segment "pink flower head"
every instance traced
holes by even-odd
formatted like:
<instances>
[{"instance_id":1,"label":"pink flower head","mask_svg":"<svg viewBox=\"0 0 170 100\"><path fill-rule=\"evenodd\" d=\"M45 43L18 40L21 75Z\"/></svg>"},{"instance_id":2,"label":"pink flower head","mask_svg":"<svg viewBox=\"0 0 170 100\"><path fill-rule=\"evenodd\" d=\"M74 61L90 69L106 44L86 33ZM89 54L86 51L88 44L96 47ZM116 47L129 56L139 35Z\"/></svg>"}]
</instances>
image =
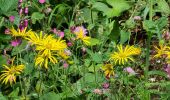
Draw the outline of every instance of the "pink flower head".
<instances>
[{"instance_id":1,"label":"pink flower head","mask_svg":"<svg viewBox=\"0 0 170 100\"><path fill-rule=\"evenodd\" d=\"M64 36L64 32L60 31L62 32L58 32L59 37L63 38Z\"/></svg>"},{"instance_id":2,"label":"pink flower head","mask_svg":"<svg viewBox=\"0 0 170 100\"><path fill-rule=\"evenodd\" d=\"M104 89L108 89L110 85L109 83L105 83L102 85Z\"/></svg>"},{"instance_id":3,"label":"pink flower head","mask_svg":"<svg viewBox=\"0 0 170 100\"><path fill-rule=\"evenodd\" d=\"M46 0L38 0L40 4L41 3L42 4L46 2Z\"/></svg>"},{"instance_id":4,"label":"pink flower head","mask_svg":"<svg viewBox=\"0 0 170 100\"><path fill-rule=\"evenodd\" d=\"M28 14L28 8L27 6L24 10L24 13L27 14Z\"/></svg>"},{"instance_id":5,"label":"pink flower head","mask_svg":"<svg viewBox=\"0 0 170 100\"><path fill-rule=\"evenodd\" d=\"M21 16L23 12L23 11L22 7L19 11L19 15Z\"/></svg>"},{"instance_id":6,"label":"pink flower head","mask_svg":"<svg viewBox=\"0 0 170 100\"><path fill-rule=\"evenodd\" d=\"M11 45L15 47L21 44L21 40L19 39L15 39L17 40L12 40L11 43Z\"/></svg>"},{"instance_id":7,"label":"pink flower head","mask_svg":"<svg viewBox=\"0 0 170 100\"><path fill-rule=\"evenodd\" d=\"M170 64L168 64L165 69L165 70L167 73L167 77L169 77L170 79Z\"/></svg>"},{"instance_id":8,"label":"pink flower head","mask_svg":"<svg viewBox=\"0 0 170 100\"><path fill-rule=\"evenodd\" d=\"M5 34L10 34L10 29L6 28L8 29L5 29Z\"/></svg>"},{"instance_id":9,"label":"pink flower head","mask_svg":"<svg viewBox=\"0 0 170 100\"><path fill-rule=\"evenodd\" d=\"M101 95L102 94L102 90L98 89L94 89L93 91L96 95L97 94Z\"/></svg>"},{"instance_id":10,"label":"pink flower head","mask_svg":"<svg viewBox=\"0 0 170 100\"><path fill-rule=\"evenodd\" d=\"M139 16L134 16L134 20L141 20L141 17Z\"/></svg>"},{"instance_id":11,"label":"pink flower head","mask_svg":"<svg viewBox=\"0 0 170 100\"><path fill-rule=\"evenodd\" d=\"M83 26L77 26L74 30L75 35L76 34L83 33L84 37L85 35L86 37L87 31Z\"/></svg>"},{"instance_id":12,"label":"pink flower head","mask_svg":"<svg viewBox=\"0 0 170 100\"><path fill-rule=\"evenodd\" d=\"M13 23L15 19L15 16L10 16L9 18L10 22L12 22Z\"/></svg>"},{"instance_id":13,"label":"pink flower head","mask_svg":"<svg viewBox=\"0 0 170 100\"><path fill-rule=\"evenodd\" d=\"M72 42L68 42L67 45L69 47L73 46Z\"/></svg>"},{"instance_id":14,"label":"pink flower head","mask_svg":"<svg viewBox=\"0 0 170 100\"><path fill-rule=\"evenodd\" d=\"M128 72L130 74L136 74L136 73L131 67L128 67L124 68L124 71Z\"/></svg>"},{"instance_id":15,"label":"pink flower head","mask_svg":"<svg viewBox=\"0 0 170 100\"><path fill-rule=\"evenodd\" d=\"M63 66L65 69L68 68L68 64L65 62L63 65Z\"/></svg>"}]
</instances>

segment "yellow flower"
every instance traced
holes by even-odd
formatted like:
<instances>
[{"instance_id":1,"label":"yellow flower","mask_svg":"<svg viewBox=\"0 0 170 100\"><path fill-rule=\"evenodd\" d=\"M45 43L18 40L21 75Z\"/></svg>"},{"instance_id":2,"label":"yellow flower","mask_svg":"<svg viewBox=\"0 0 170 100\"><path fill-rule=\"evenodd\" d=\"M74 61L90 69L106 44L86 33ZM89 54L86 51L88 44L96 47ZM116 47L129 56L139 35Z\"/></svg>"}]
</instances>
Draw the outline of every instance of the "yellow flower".
<instances>
[{"instance_id":1,"label":"yellow flower","mask_svg":"<svg viewBox=\"0 0 170 100\"><path fill-rule=\"evenodd\" d=\"M14 81L16 84L16 76L19 75L20 75L24 68L24 65L22 65L14 66L13 63L11 67L9 67L5 65L2 65L5 67L3 71L1 71L2 73L0 76L0 81L3 81L1 82L7 84L9 82L11 86Z\"/></svg>"},{"instance_id":2,"label":"yellow flower","mask_svg":"<svg viewBox=\"0 0 170 100\"><path fill-rule=\"evenodd\" d=\"M69 56L66 52L63 51L65 50L62 50L58 52L58 56L59 56L66 60L70 57Z\"/></svg>"},{"instance_id":3,"label":"yellow flower","mask_svg":"<svg viewBox=\"0 0 170 100\"><path fill-rule=\"evenodd\" d=\"M121 65L122 63L124 65L127 61L128 63L128 60L134 61L135 60L131 57L134 55L139 55L141 51L141 49L139 48L133 47L135 46L131 46L127 45L124 49L122 45L118 45L117 47L118 51L117 52L113 52L111 55L110 59L114 60L115 64L117 63Z\"/></svg>"},{"instance_id":4,"label":"yellow flower","mask_svg":"<svg viewBox=\"0 0 170 100\"><path fill-rule=\"evenodd\" d=\"M32 43L32 45L35 45L36 47L37 52L38 50L38 54L36 58L35 59L35 66L45 67L47 70L48 66L48 63L51 62L54 64L56 64L58 62L56 58L55 59L55 55L57 56L58 51L62 51L67 48L67 46L65 40L61 40L61 38L57 39L56 39L51 35L50 35L45 34L44 36L42 32L40 32L40 35L35 34L37 33L31 32L27 37L26 39Z\"/></svg>"},{"instance_id":5,"label":"yellow flower","mask_svg":"<svg viewBox=\"0 0 170 100\"><path fill-rule=\"evenodd\" d=\"M33 32L30 30L27 32L26 33L27 28L25 28L25 29L21 31L19 28L18 31L13 28L15 27L13 27L9 30L11 31L11 35L14 37L21 37L25 38L30 32Z\"/></svg>"},{"instance_id":6,"label":"yellow flower","mask_svg":"<svg viewBox=\"0 0 170 100\"><path fill-rule=\"evenodd\" d=\"M77 26L74 32L76 34L77 38L78 39L82 40L84 44L89 45L90 45L90 41L91 37L87 36L86 35L86 30L83 26L79 26L78 28Z\"/></svg>"},{"instance_id":7,"label":"yellow flower","mask_svg":"<svg viewBox=\"0 0 170 100\"><path fill-rule=\"evenodd\" d=\"M111 75L114 76L114 70L112 64L107 64L102 67L103 72L104 70L105 76L110 78Z\"/></svg>"},{"instance_id":8,"label":"yellow flower","mask_svg":"<svg viewBox=\"0 0 170 100\"><path fill-rule=\"evenodd\" d=\"M167 49L169 48L166 46L161 45L158 47L159 46L154 46L154 47L156 50L157 54L153 56L155 57L153 58L158 58L165 54L168 54Z\"/></svg>"},{"instance_id":9,"label":"yellow flower","mask_svg":"<svg viewBox=\"0 0 170 100\"><path fill-rule=\"evenodd\" d=\"M55 64L59 61L55 58L54 54L55 55L53 52L49 51L45 54L43 54L39 53L35 59L35 66L39 66L38 65L41 67L44 66L47 70L48 68L48 63L49 61L53 63L54 64Z\"/></svg>"}]
</instances>

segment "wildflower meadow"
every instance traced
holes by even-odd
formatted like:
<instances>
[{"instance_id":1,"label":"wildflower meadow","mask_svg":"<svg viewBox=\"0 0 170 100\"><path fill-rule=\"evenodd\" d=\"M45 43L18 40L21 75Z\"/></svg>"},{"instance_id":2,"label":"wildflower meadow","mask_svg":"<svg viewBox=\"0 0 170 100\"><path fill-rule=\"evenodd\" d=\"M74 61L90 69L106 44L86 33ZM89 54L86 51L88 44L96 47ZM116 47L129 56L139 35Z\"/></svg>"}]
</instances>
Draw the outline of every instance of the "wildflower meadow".
<instances>
[{"instance_id":1,"label":"wildflower meadow","mask_svg":"<svg viewBox=\"0 0 170 100\"><path fill-rule=\"evenodd\" d=\"M170 100L170 0L0 0L0 100Z\"/></svg>"}]
</instances>

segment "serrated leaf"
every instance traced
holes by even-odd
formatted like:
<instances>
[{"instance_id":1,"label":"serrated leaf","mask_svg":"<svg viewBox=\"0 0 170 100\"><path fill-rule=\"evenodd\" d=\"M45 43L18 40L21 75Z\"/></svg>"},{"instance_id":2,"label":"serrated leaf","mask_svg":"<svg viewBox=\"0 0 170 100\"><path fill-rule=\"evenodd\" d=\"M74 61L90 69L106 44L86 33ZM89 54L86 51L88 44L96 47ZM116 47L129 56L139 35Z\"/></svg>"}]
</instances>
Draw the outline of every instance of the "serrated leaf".
<instances>
[{"instance_id":1,"label":"serrated leaf","mask_svg":"<svg viewBox=\"0 0 170 100\"><path fill-rule=\"evenodd\" d=\"M100 2L96 2L94 3L92 8L98 10L98 11L102 11L104 13L110 9L105 3Z\"/></svg>"},{"instance_id":2,"label":"serrated leaf","mask_svg":"<svg viewBox=\"0 0 170 100\"><path fill-rule=\"evenodd\" d=\"M54 93L56 92L50 92L45 94L39 99L42 100L61 100L62 96L59 94Z\"/></svg>"}]
</instances>

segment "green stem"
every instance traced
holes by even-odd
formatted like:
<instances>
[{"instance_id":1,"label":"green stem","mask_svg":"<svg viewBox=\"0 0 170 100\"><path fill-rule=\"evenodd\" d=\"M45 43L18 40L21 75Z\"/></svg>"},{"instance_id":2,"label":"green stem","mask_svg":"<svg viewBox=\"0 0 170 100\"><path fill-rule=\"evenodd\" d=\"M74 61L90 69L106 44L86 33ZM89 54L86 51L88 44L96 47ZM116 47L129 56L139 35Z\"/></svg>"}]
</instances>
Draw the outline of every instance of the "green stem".
<instances>
[{"instance_id":1,"label":"green stem","mask_svg":"<svg viewBox=\"0 0 170 100\"><path fill-rule=\"evenodd\" d=\"M146 61L145 74L145 79L149 78L148 77L148 72L150 64L149 60L150 52L150 45L152 34L151 32L148 32L147 39L147 44L146 57ZM153 1L151 0L149 0L150 11L149 14L149 20L152 21L152 15L153 9L152 4L153 6Z\"/></svg>"}]
</instances>

